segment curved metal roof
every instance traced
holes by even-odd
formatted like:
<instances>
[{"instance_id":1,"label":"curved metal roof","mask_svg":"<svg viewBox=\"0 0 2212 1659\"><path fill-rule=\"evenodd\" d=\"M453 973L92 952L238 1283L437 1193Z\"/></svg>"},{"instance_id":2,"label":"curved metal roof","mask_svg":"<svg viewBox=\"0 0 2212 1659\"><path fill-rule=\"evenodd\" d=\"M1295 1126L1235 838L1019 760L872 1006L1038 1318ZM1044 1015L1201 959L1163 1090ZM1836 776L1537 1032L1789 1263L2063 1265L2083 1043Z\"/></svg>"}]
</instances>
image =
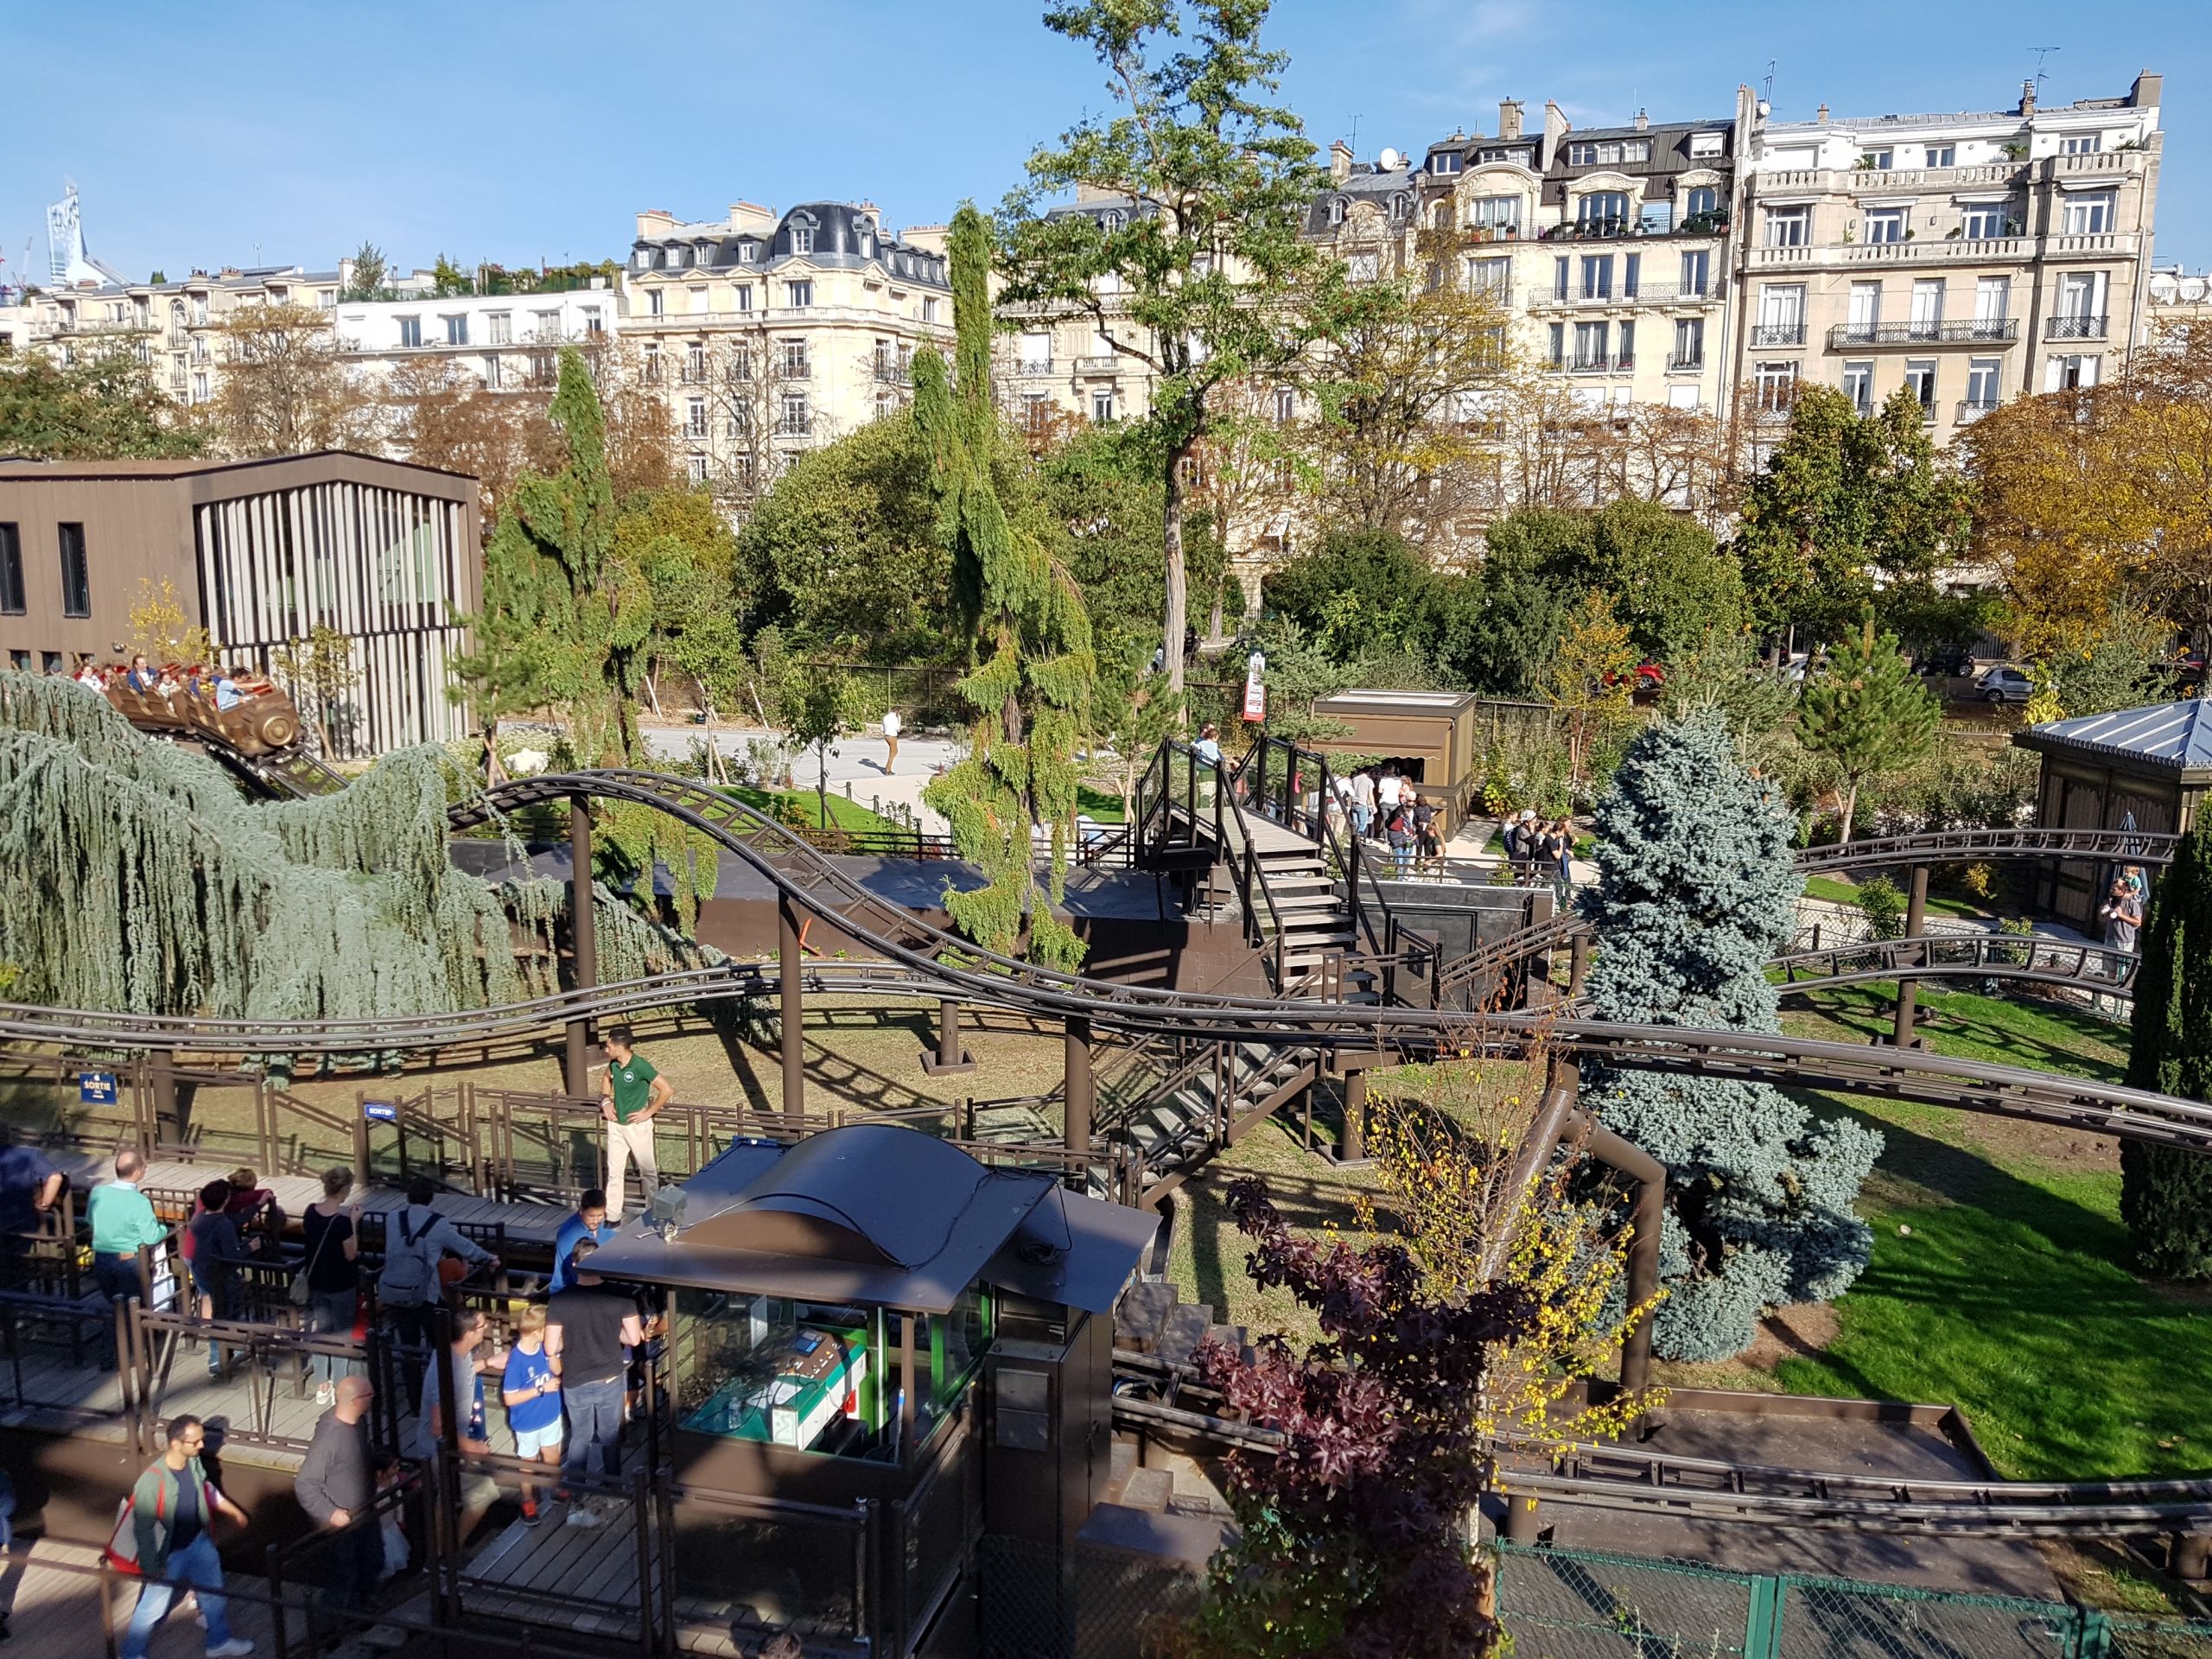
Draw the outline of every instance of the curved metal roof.
<instances>
[{"instance_id":1,"label":"curved metal roof","mask_svg":"<svg viewBox=\"0 0 2212 1659\"><path fill-rule=\"evenodd\" d=\"M2049 722L2018 734L2014 741L2023 747L2041 751L2083 752L2132 761L2139 766L2183 774L2187 782L2212 779L2212 702L2196 698Z\"/></svg>"}]
</instances>

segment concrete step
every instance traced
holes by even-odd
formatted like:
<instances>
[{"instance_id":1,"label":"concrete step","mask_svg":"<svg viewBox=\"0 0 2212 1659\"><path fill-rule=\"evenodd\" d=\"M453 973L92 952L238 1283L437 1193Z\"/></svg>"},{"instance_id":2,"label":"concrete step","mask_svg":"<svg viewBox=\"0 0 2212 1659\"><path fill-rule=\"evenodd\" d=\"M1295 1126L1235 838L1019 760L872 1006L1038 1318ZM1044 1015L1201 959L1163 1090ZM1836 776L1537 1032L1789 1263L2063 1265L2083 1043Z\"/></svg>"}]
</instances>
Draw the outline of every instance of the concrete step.
<instances>
[{"instance_id":1,"label":"concrete step","mask_svg":"<svg viewBox=\"0 0 2212 1659\"><path fill-rule=\"evenodd\" d=\"M1149 1354L1156 1350L1168 1317L1179 1300L1179 1291L1172 1282L1139 1281L1124 1293L1114 1311L1116 1344Z\"/></svg>"},{"instance_id":2,"label":"concrete step","mask_svg":"<svg viewBox=\"0 0 2212 1659\"><path fill-rule=\"evenodd\" d=\"M1187 1365L1197 1346L1214 1322L1212 1308L1200 1305L1179 1303L1170 1313L1165 1323L1160 1339L1155 1351L1156 1357L1169 1364Z\"/></svg>"}]
</instances>

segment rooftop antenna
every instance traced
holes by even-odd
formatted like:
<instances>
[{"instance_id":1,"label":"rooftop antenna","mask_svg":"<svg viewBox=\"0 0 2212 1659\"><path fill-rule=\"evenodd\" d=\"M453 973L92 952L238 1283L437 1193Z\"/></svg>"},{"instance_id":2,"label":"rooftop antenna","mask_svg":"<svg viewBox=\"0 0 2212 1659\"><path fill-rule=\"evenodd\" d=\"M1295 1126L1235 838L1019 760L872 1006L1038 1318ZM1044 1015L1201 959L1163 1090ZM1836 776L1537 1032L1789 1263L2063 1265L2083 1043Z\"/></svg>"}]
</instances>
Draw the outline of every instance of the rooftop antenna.
<instances>
[{"instance_id":1,"label":"rooftop antenna","mask_svg":"<svg viewBox=\"0 0 2212 1659\"><path fill-rule=\"evenodd\" d=\"M2040 91L2040 84L2049 78L2044 67L2045 60L2050 53L2063 49L2061 46L2043 46L2026 48L2037 54L2037 70L2034 78L2038 85L2038 94Z\"/></svg>"},{"instance_id":2,"label":"rooftop antenna","mask_svg":"<svg viewBox=\"0 0 2212 1659\"><path fill-rule=\"evenodd\" d=\"M1352 119L1349 143L1356 157L1357 155L1357 133L1362 116L1356 113Z\"/></svg>"},{"instance_id":3,"label":"rooftop antenna","mask_svg":"<svg viewBox=\"0 0 2212 1659\"><path fill-rule=\"evenodd\" d=\"M1764 83L1764 98L1770 105L1773 87L1778 60L1770 60L1767 68L1767 73Z\"/></svg>"}]
</instances>

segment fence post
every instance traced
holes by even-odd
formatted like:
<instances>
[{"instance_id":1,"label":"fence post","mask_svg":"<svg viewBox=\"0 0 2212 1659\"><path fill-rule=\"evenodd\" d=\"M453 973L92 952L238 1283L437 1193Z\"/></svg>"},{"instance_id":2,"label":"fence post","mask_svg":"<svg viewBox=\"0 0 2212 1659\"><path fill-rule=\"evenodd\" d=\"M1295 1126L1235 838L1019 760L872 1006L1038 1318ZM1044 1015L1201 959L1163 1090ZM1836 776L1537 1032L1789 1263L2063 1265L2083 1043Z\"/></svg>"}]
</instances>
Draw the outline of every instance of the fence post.
<instances>
[{"instance_id":1,"label":"fence post","mask_svg":"<svg viewBox=\"0 0 2212 1659\"><path fill-rule=\"evenodd\" d=\"M1786 1577L1760 1575L1751 1579L1750 1602L1743 1650L1745 1659L1781 1659Z\"/></svg>"}]
</instances>

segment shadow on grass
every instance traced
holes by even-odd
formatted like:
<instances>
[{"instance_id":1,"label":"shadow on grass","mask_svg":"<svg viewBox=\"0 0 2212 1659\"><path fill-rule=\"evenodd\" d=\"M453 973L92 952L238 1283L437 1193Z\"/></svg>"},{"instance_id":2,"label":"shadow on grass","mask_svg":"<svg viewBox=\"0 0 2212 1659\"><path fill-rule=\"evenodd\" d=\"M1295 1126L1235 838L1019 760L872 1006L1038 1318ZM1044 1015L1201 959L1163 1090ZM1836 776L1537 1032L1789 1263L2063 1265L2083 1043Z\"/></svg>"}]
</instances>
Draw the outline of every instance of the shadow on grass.
<instances>
[{"instance_id":1,"label":"shadow on grass","mask_svg":"<svg viewBox=\"0 0 2212 1659\"><path fill-rule=\"evenodd\" d=\"M1985 1059L2118 1084L2124 1078L2127 1031L2082 1012L2054 1005L2033 1005L1970 993L1929 991L1924 986L1919 999L1922 1030L1934 1052L1959 1058ZM1799 1004L1852 1035L1886 1039L1894 1028L1897 989L1891 982L1838 988L1798 997Z\"/></svg>"}]
</instances>

